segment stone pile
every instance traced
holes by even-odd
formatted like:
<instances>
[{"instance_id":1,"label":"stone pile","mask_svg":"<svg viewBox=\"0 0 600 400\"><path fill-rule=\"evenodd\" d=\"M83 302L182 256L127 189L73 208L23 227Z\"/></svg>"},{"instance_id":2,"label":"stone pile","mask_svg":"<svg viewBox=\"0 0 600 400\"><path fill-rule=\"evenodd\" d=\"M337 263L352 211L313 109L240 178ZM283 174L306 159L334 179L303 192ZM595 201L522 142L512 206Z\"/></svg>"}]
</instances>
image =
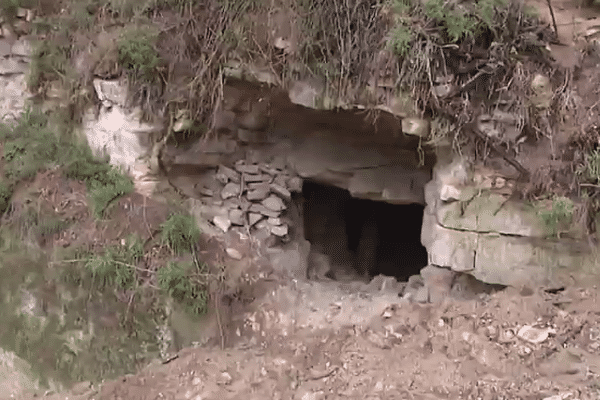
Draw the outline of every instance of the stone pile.
<instances>
[{"instance_id":1,"label":"stone pile","mask_svg":"<svg viewBox=\"0 0 600 400\"><path fill-rule=\"evenodd\" d=\"M218 188L201 185L196 187L198 193L211 199L213 204L221 209L213 212L215 215L208 215L210 221L222 232L227 232L233 227L244 227L250 229L262 239L272 236L282 238L286 238L289 232L289 219L285 216L294 192L300 192L302 188L302 179L286 169L285 162L281 160L276 160L271 163L250 163L245 160L239 160L231 167L220 164L214 177L218 184Z\"/></svg>"}]
</instances>

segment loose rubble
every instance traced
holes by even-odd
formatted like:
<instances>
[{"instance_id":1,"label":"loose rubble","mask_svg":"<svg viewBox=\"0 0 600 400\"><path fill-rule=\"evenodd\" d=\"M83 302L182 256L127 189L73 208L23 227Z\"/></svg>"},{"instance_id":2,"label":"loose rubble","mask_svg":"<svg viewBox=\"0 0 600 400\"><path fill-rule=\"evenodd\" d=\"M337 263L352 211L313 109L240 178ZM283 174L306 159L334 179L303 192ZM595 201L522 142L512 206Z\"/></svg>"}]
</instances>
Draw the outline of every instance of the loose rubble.
<instances>
[{"instance_id":1,"label":"loose rubble","mask_svg":"<svg viewBox=\"0 0 600 400\"><path fill-rule=\"evenodd\" d=\"M203 201L216 207L213 211L214 216L209 220L222 232L227 232L233 227L241 227L249 229L264 241L270 235L279 238L286 238L290 232L289 219L284 218L293 194L302 191L302 179L286 169L284 159L274 159L272 163L247 162L246 160L239 160L231 167L224 165L219 165L214 177L218 187L206 187L200 184L196 188L196 192L203 197ZM264 230L269 233L265 238ZM262 220L266 220L264 224L259 224ZM218 207L224 208L219 212Z\"/></svg>"}]
</instances>

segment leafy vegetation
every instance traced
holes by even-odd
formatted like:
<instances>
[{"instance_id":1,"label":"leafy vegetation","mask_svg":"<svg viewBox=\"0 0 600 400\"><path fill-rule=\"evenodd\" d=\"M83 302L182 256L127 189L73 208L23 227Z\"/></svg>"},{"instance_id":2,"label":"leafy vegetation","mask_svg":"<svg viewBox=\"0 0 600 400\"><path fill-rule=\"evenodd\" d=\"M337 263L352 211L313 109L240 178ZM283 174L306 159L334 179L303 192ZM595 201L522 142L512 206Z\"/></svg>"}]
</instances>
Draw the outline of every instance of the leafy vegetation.
<instances>
[{"instance_id":1,"label":"leafy vegetation","mask_svg":"<svg viewBox=\"0 0 600 400\"><path fill-rule=\"evenodd\" d=\"M123 70L131 80L148 85L160 85L161 76L157 72L162 63L161 59L156 48L156 43L158 39L158 30L150 26L138 26L124 29L117 41L118 61Z\"/></svg>"},{"instance_id":2,"label":"leafy vegetation","mask_svg":"<svg viewBox=\"0 0 600 400\"><path fill-rule=\"evenodd\" d=\"M207 285L208 269L205 264L201 264L199 269L195 268L194 263L187 263L185 264L171 261L165 267L161 268L157 271L157 280L160 288L170 295L176 301L184 306L187 311L194 315L200 315L205 313L208 309L208 292L206 286Z\"/></svg>"},{"instance_id":3,"label":"leafy vegetation","mask_svg":"<svg viewBox=\"0 0 600 400\"><path fill-rule=\"evenodd\" d=\"M587 181L596 185L600 184L600 149L594 149L587 153L584 157L584 163L579 167L577 171L578 175L584 177Z\"/></svg>"},{"instance_id":4,"label":"leafy vegetation","mask_svg":"<svg viewBox=\"0 0 600 400\"><path fill-rule=\"evenodd\" d=\"M193 252L194 249L200 237L200 232L194 219L190 215L177 214L173 214L161 225L162 233L162 237L164 241L174 253L180 255L187 252Z\"/></svg>"},{"instance_id":5,"label":"leafy vegetation","mask_svg":"<svg viewBox=\"0 0 600 400\"><path fill-rule=\"evenodd\" d=\"M481 0L472 4L470 8L442 0L428 0L423 3L410 0L393 0L392 5L395 15L395 20L390 39L390 44L395 53L403 57L407 55L411 44L416 35L423 34L418 28L413 28L413 21L416 16L423 16L432 21L442 28L448 42L457 42L468 36L472 37L479 34L485 29L494 31L499 27L495 18L496 8L508 7L508 2L504 0Z\"/></svg>"},{"instance_id":6,"label":"leafy vegetation","mask_svg":"<svg viewBox=\"0 0 600 400\"><path fill-rule=\"evenodd\" d=\"M133 190L133 183L131 179L112 166L108 164L106 160L99 159L93 155L87 144L74 143L72 138L56 135L50 124L47 116L37 111L27 110L15 126L0 125L0 138L4 143L4 157L5 163L4 171L7 187L25 179L32 179L38 172L48 168L64 166L68 177L84 181L88 188L94 215L101 217L113 201Z\"/></svg>"},{"instance_id":7,"label":"leafy vegetation","mask_svg":"<svg viewBox=\"0 0 600 400\"><path fill-rule=\"evenodd\" d=\"M12 189L6 182L2 181L0 181L0 215L4 213L10 204L10 200L12 196Z\"/></svg>"},{"instance_id":8,"label":"leafy vegetation","mask_svg":"<svg viewBox=\"0 0 600 400\"><path fill-rule=\"evenodd\" d=\"M550 236L560 237L561 232L567 230L572 222L575 211L575 206L572 200L566 197L554 195L549 201L543 201L538 206L538 214L547 228Z\"/></svg>"},{"instance_id":9,"label":"leafy vegetation","mask_svg":"<svg viewBox=\"0 0 600 400\"><path fill-rule=\"evenodd\" d=\"M95 281L99 283L102 287L111 287L116 286L122 289L128 289L133 288L136 282L136 278L135 271L138 263L142 258L144 254L143 244L137 236L130 236L121 244L112 246L104 249L103 253L94 255L87 260L85 264L86 269L91 273Z\"/></svg>"}]
</instances>

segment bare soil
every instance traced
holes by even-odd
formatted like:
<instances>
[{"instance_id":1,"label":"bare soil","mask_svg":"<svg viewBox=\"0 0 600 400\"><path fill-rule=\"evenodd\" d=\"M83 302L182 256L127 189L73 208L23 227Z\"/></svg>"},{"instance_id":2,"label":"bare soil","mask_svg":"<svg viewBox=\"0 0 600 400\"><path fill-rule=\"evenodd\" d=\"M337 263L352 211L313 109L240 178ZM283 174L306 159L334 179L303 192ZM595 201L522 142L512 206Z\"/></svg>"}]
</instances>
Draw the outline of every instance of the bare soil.
<instances>
[{"instance_id":1,"label":"bare soil","mask_svg":"<svg viewBox=\"0 0 600 400\"><path fill-rule=\"evenodd\" d=\"M348 326L335 329L300 329L285 335L275 327L262 326L252 337L243 338L232 348L210 347L184 350L168 364L150 366L134 376L128 376L93 389L85 384L67 397L71 399L331 399L459 399L597 399L600 394L600 305L595 287L587 289L571 288L555 294L542 292L509 290L497 293L484 302L448 301L440 307L415 305L400 301L390 304L364 327ZM522 329L527 326L538 335L527 335ZM46 399L66 399L67 395L55 396Z\"/></svg>"}]
</instances>

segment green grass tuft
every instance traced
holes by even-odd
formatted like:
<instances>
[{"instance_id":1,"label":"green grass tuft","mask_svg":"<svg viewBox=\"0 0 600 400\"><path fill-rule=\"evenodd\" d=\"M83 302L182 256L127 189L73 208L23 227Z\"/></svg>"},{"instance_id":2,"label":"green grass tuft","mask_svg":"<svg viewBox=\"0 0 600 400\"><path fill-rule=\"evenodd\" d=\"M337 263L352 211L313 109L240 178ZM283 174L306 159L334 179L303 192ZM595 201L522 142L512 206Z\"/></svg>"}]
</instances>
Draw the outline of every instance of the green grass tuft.
<instances>
[{"instance_id":1,"label":"green grass tuft","mask_svg":"<svg viewBox=\"0 0 600 400\"><path fill-rule=\"evenodd\" d=\"M194 219L190 215L176 214L172 214L161 226L163 240L174 253L179 255L188 252L192 252L196 244L200 238L200 232Z\"/></svg>"},{"instance_id":2,"label":"green grass tuft","mask_svg":"<svg viewBox=\"0 0 600 400\"><path fill-rule=\"evenodd\" d=\"M193 278L193 274L194 268L193 264L183 264L175 262L169 262L166 267L160 268L157 272L157 278L159 287L171 296L175 301L184 306L187 311L194 315L200 315L206 313L208 306L208 293L206 285L201 283ZM207 274L207 267L202 264L200 274Z\"/></svg>"}]
</instances>

